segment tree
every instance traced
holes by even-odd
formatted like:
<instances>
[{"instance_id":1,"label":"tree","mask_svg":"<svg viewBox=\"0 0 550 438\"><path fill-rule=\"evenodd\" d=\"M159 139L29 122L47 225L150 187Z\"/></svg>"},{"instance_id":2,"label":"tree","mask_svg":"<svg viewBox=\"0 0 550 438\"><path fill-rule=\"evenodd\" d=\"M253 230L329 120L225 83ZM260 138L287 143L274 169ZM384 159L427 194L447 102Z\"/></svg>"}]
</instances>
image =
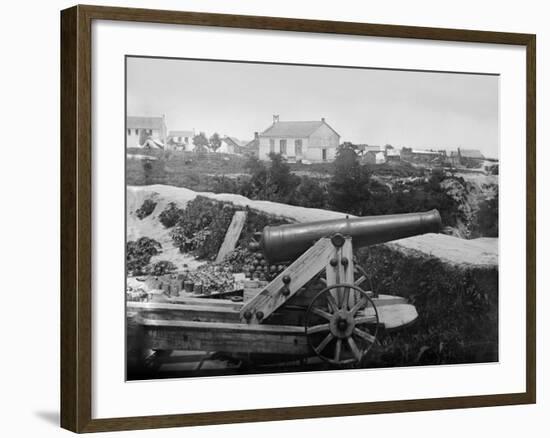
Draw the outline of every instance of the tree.
<instances>
[{"instance_id":1,"label":"tree","mask_svg":"<svg viewBox=\"0 0 550 438\"><path fill-rule=\"evenodd\" d=\"M218 133L214 133L210 138L209 140L210 146L213 151L216 151L221 145L221 139Z\"/></svg>"},{"instance_id":2,"label":"tree","mask_svg":"<svg viewBox=\"0 0 550 438\"><path fill-rule=\"evenodd\" d=\"M209 143L204 131L193 137L193 143L195 146L197 151L200 152L204 151L204 149L208 147Z\"/></svg>"},{"instance_id":3,"label":"tree","mask_svg":"<svg viewBox=\"0 0 550 438\"><path fill-rule=\"evenodd\" d=\"M293 191L300 182L300 178L291 173L289 166L283 158L281 154L271 153L269 154L270 162L270 166L268 170L268 180L265 189L267 199L280 202L287 202L291 196Z\"/></svg>"},{"instance_id":4,"label":"tree","mask_svg":"<svg viewBox=\"0 0 550 438\"><path fill-rule=\"evenodd\" d=\"M328 187L329 203L333 209L351 214L362 215L366 213L368 209L368 202L370 198L369 183L370 185L370 172L366 166L361 166L357 155L353 148L346 144L339 147L334 164L334 173Z\"/></svg>"},{"instance_id":5,"label":"tree","mask_svg":"<svg viewBox=\"0 0 550 438\"><path fill-rule=\"evenodd\" d=\"M294 191L290 203L295 205L312 208L325 208L327 199L326 192L323 186L316 180L307 176L303 176L300 183Z\"/></svg>"}]
</instances>

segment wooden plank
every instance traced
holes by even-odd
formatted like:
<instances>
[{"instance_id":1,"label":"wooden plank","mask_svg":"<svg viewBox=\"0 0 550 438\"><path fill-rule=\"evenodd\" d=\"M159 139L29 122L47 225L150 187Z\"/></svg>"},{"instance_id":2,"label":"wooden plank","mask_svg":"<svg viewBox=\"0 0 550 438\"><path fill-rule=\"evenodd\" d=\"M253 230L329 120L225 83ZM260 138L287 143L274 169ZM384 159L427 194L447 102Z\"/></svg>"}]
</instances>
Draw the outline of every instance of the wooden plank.
<instances>
[{"instance_id":1,"label":"wooden plank","mask_svg":"<svg viewBox=\"0 0 550 438\"><path fill-rule=\"evenodd\" d=\"M167 299L165 303L157 303L162 304L168 303L173 304L181 304L198 305L200 306L205 305L217 307L221 307L234 309L239 310L242 308L243 304L242 302L234 302L230 300L226 299L222 299L200 298L196 297L188 296L182 294L178 297L171 297ZM147 304L153 304L151 303L144 303Z\"/></svg>"},{"instance_id":2,"label":"wooden plank","mask_svg":"<svg viewBox=\"0 0 550 438\"><path fill-rule=\"evenodd\" d=\"M236 211L228 228L223 242L221 246L217 255L216 262L221 262L235 247L243 228L247 215L246 211Z\"/></svg>"},{"instance_id":3,"label":"wooden plank","mask_svg":"<svg viewBox=\"0 0 550 438\"><path fill-rule=\"evenodd\" d=\"M327 238L322 238L317 242L281 273L258 294L244 305L240 313L241 321L254 324L258 324L265 320L276 310L286 302L303 286L313 277L319 273L325 266L326 262L334 251L333 243ZM287 296L283 295L281 291L284 285L283 280L284 276L289 276L291 281L288 285L290 292ZM252 316L248 322L245 316L246 312L250 312ZM263 319L258 319L258 311L263 313Z\"/></svg>"},{"instance_id":4,"label":"wooden plank","mask_svg":"<svg viewBox=\"0 0 550 438\"><path fill-rule=\"evenodd\" d=\"M233 353L254 353L300 355L308 355L309 349L303 327L226 323L183 321L167 321L140 319L139 323L143 328L146 344L148 348L168 350L196 350L213 352L217 351Z\"/></svg>"}]
</instances>

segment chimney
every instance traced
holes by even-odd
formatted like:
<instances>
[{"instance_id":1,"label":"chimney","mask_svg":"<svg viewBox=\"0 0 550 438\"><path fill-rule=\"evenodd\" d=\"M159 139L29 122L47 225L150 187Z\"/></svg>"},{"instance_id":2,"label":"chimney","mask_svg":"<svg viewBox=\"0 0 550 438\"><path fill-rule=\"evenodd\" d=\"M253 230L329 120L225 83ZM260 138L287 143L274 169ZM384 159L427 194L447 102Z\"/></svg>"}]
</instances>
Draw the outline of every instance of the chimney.
<instances>
[{"instance_id":1,"label":"chimney","mask_svg":"<svg viewBox=\"0 0 550 438\"><path fill-rule=\"evenodd\" d=\"M325 118L323 117L322 116L321 120L324 124L325 122Z\"/></svg>"},{"instance_id":2,"label":"chimney","mask_svg":"<svg viewBox=\"0 0 550 438\"><path fill-rule=\"evenodd\" d=\"M273 123L278 123L279 121L279 115L273 115Z\"/></svg>"}]
</instances>

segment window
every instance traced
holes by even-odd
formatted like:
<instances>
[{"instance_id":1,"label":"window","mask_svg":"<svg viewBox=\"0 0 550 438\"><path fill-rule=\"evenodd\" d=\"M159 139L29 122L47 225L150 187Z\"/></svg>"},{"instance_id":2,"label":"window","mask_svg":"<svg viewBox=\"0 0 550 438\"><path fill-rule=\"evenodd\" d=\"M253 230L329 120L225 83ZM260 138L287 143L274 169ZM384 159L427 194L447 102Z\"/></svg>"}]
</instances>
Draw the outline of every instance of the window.
<instances>
[{"instance_id":1,"label":"window","mask_svg":"<svg viewBox=\"0 0 550 438\"><path fill-rule=\"evenodd\" d=\"M271 139L269 140L270 144L270 153L274 153L275 151L275 140L273 139Z\"/></svg>"},{"instance_id":2,"label":"window","mask_svg":"<svg viewBox=\"0 0 550 438\"><path fill-rule=\"evenodd\" d=\"M287 140L285 139L281 139L280 142L280 152L282 155L286 155L287 153Z\"/></svg>"},{"instance_id":3,"label":"window","mask_svg":"<svg viewBox=\"0 0 550 438\"><path fill-rule=\"evenodd\" d=\"M323 148L322 151L322 159L323 161L327 161L327 149Z\"/></svg>"},{"instance_id":4,"label":"window","mask_svg":"<svg viewBox=\"0 0 550 438\"><path fill-rule=\"evenodd\" d=\"M127 129L127 135L130 136L131 136L131 129Z\"/></svg>"},{"instance_id":5,"label":"window","mask_svg":"<svg viewBox=\"0 0 550 438\"><path fill-rule=\"evenodd\" d=\"M301 139L297 139L296 141L295 139L295 155L297 156L301 156L302 154L302 141Z\"/></svg>"},{"instance_id":6,"label":"window","mask_svg":"<svg viewBox=\"0 0 550 438\"><path fill-rule=\"evenodd\" d=\"M135 129L135 135L138 135L139 134L139 130L137 129Z\"/></svg>"}]
</instances>

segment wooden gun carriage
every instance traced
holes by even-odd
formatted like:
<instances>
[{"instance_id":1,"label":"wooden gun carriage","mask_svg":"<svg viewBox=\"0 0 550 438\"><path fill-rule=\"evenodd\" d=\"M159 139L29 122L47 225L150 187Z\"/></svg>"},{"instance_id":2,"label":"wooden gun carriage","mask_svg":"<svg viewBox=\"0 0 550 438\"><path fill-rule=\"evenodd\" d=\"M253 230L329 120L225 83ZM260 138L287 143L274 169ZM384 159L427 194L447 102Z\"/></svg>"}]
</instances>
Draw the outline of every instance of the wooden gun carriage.
<instances>
[{"instance_id":1,"label":"wooden gun carriage","mask_svg":"<svg viewBox=\"0 0 550 438\"><path fill-rule=\"evenodd\" d=\"M363 285L368 281L368 274L354 261L353 246L361 247L440 230L441 224L439 213L434 210L429 212L341 219L270 227L265 227L258 242L252 245L253 249L261 250L270 263L293 261L284 270L263 288L245 291L245 301L237 302L227 299L213 299L178 296L165 303L127 303L129 312L134 312L141 345L156 352L188 350L222 354L232 358L281 357L303 358L316 357L337 367L359 365L376 341L381 329L388 330L400 328L413 322L418 316L415 307L402 297L377 294Z\"/></svg>"}]
</instances>

